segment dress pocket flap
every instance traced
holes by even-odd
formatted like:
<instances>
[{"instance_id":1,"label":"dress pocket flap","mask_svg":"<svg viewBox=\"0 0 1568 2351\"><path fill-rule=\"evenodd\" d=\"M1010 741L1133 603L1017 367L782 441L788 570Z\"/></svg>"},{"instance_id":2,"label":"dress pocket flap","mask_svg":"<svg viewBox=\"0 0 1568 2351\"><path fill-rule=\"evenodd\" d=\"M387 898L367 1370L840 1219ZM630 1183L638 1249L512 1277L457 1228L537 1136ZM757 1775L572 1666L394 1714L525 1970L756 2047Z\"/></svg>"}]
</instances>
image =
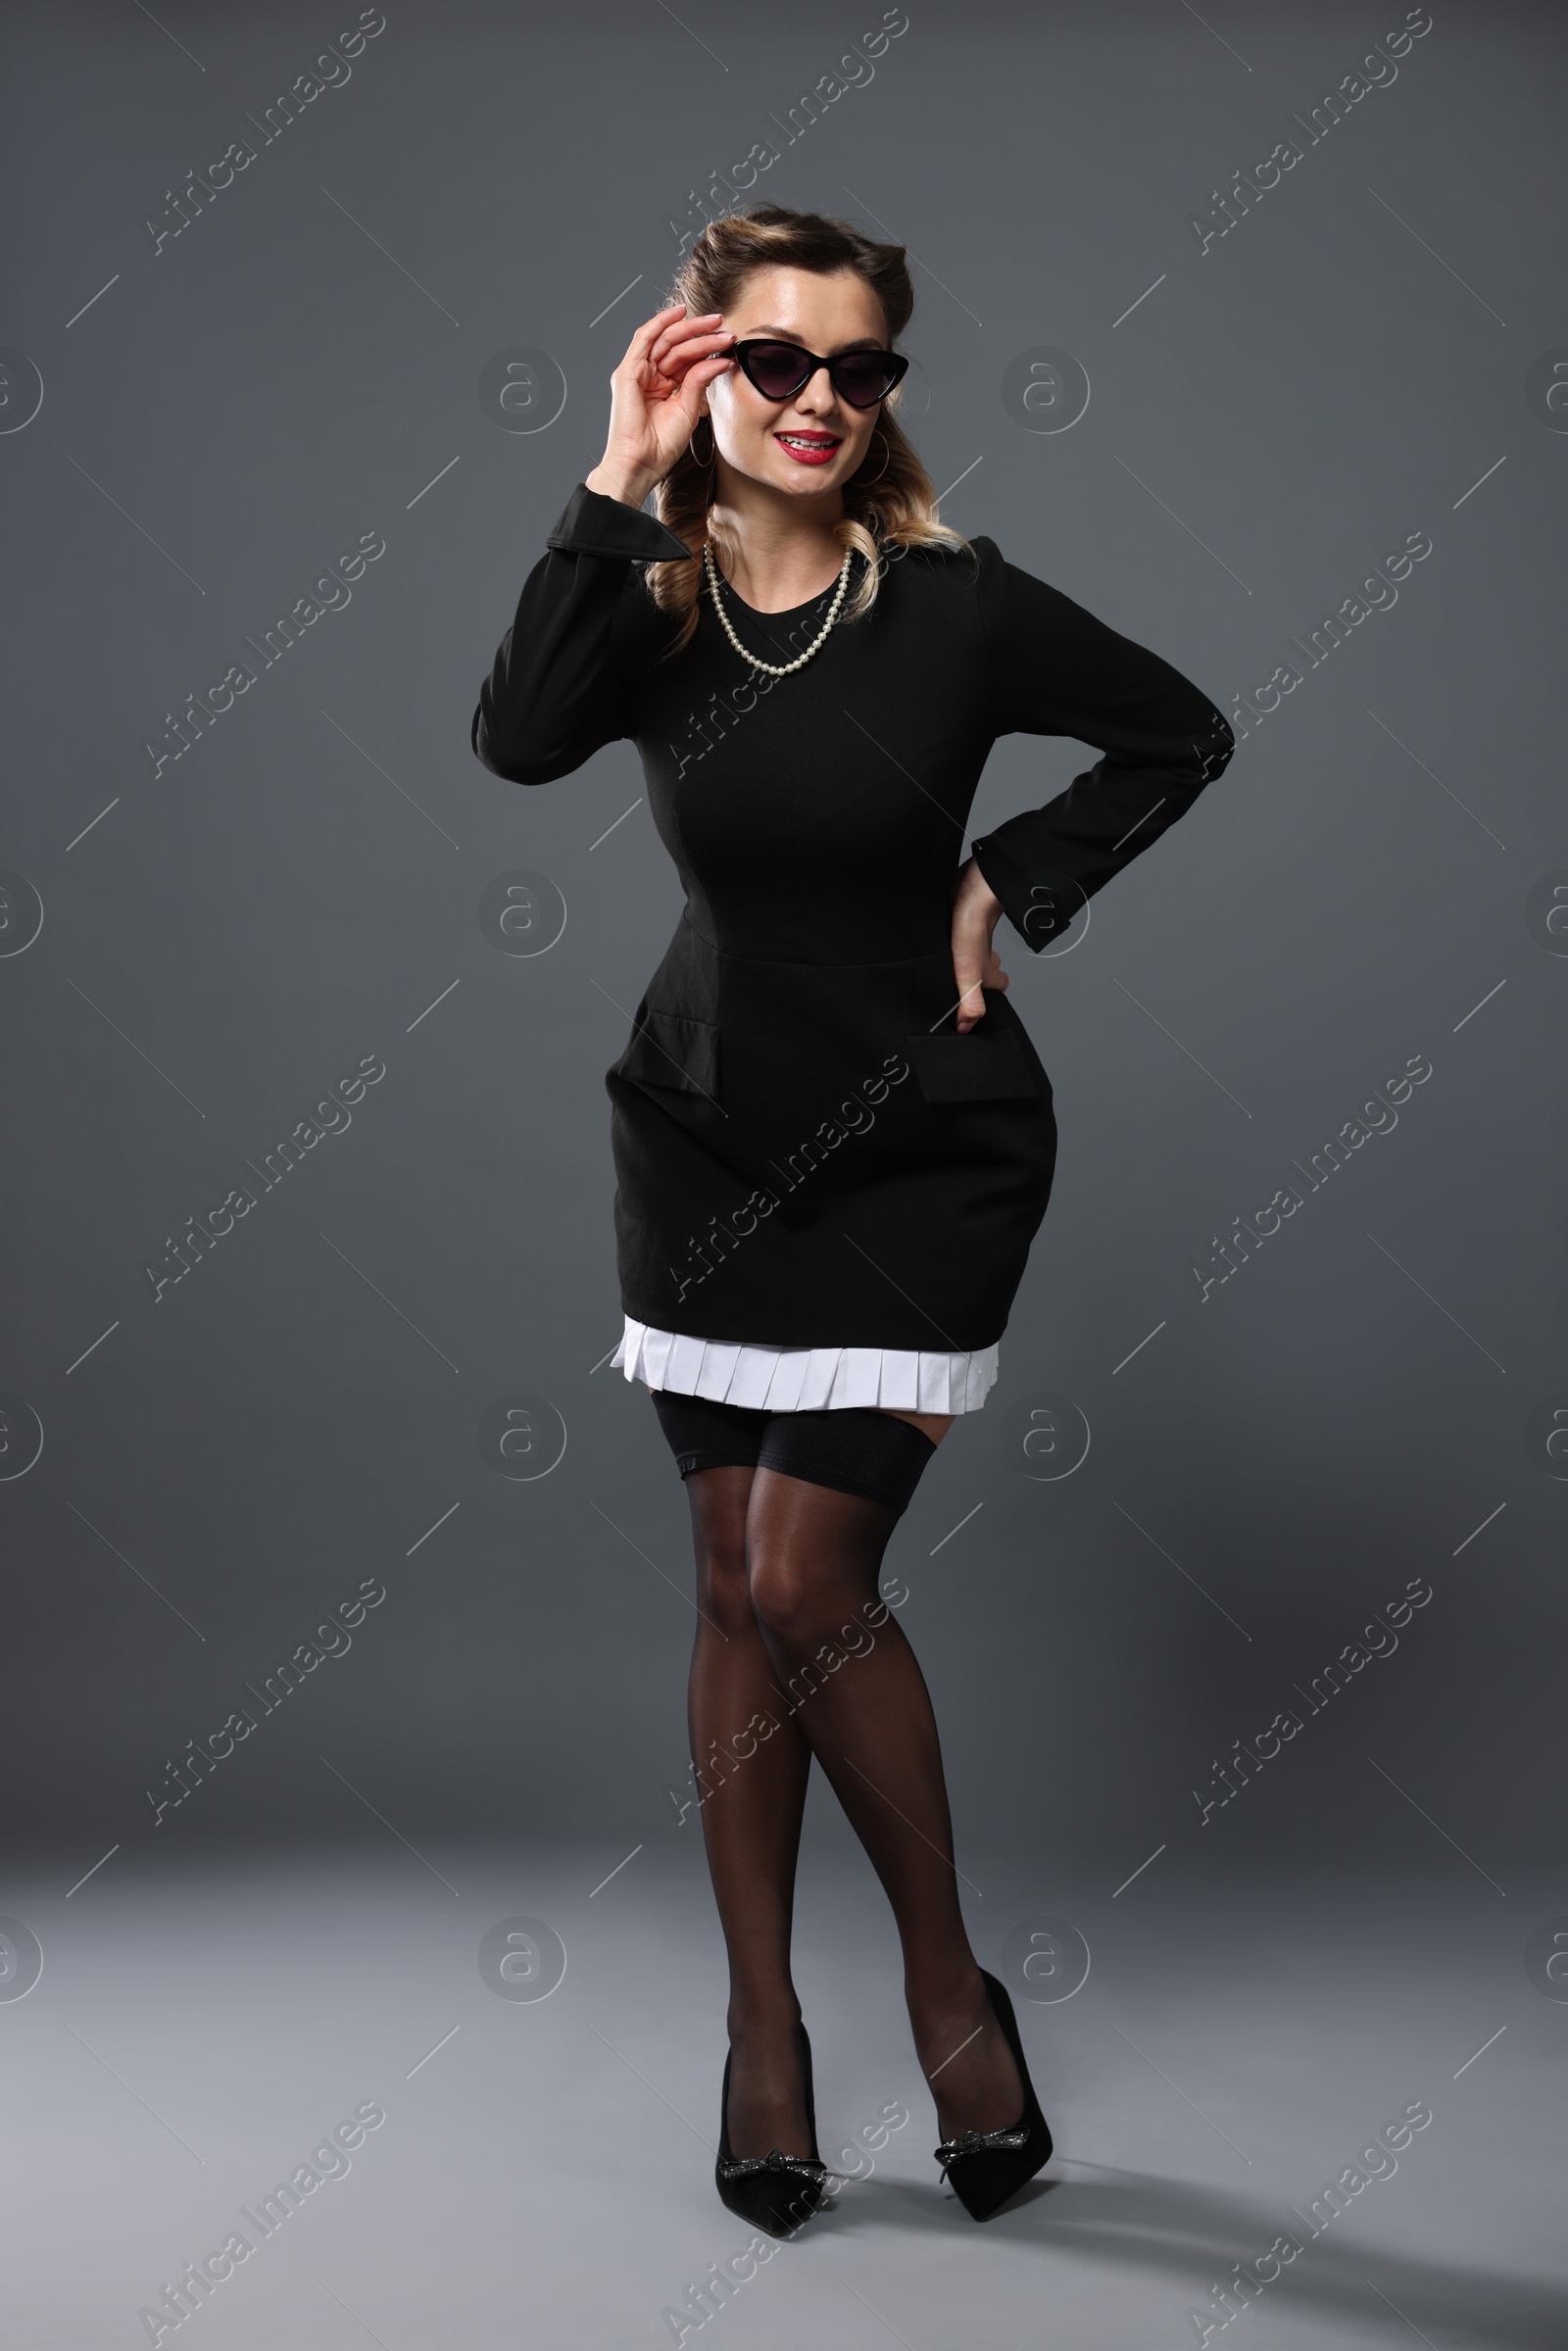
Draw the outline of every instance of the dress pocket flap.
<instances>
[{"instance_id":1,"label":"dress pocket flap","mask_svg":"<svg viewBox=\"0 0 1568 2351\"><path fill-rule=\"evenodd\" d=\"M991 1037L975 1032L906 1035L904 1048L926 1101L931 1103L967 1102L1034 1097L1038 1089L1015 1035L1005 1030Z\"/></svg>"},{"instance_id":2,"label":"dress pocket flap","mask_svg":"<svg viewBox=\"0 0 1568 2351\"><path fill-rule=\"evenodd\" d=\"M635 1030L618 1066L620 1075L641 1085L698 1094L716 1103L719 1094L718 1057L718 1030L715 1024L672 1013L647 1008Z\"/></svg>"}]
</instances>

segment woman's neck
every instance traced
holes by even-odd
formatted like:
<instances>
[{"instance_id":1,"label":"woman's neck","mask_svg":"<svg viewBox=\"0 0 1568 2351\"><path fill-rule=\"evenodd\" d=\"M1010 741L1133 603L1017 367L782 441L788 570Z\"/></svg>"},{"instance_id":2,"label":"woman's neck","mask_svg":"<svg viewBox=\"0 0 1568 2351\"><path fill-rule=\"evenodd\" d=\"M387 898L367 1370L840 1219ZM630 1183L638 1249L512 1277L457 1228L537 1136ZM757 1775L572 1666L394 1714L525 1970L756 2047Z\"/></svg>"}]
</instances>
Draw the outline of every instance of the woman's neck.
<instances>
[{"instance_id":1,"label":"woman's neck","mask_svg":"<svg viewBox=\"0 0 1568 2351\"><path fill-rule=\"evenodd\" d=\"M720 460L715 497L708 521L720 570L744 602L760 612L790 611L815 598L836 582L845 553L832 531L843 515L843 498L837 490L817 498L783 494L737 471Z\"/></svg>"}]
</instances>

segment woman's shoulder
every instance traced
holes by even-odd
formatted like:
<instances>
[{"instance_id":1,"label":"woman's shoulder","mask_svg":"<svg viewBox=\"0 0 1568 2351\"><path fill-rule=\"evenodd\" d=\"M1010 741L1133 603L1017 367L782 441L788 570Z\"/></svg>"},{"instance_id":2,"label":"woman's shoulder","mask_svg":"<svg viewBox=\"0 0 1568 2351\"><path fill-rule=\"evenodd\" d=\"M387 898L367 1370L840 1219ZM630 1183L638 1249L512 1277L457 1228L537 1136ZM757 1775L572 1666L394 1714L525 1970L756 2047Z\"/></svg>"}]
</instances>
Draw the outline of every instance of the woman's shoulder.
<instances>
[{"instance_id":1,"label":"woman's shoulder","mask_svg":"<svg viewBox=\"0 0 1568 2351\"><path fill-rule=\"evenodd\" d=\"M961 582L972 586L1002 570L1004 562L995 541L987 535L939 539L883 545L880 565L884 578L894 566L904 566L907 576Z\"/></svg>"},{"instance_id":2,"label":"woman's shoulder","mask_svg":"<svg viewBox=\"0 0 1568 2351\"><path fill-rule=\"evenodd\" d=\"M883 579L902 571L906 577L941 581L973 579L1000 559L993 542L985 538L879 542L878 569Z\"/></svg>"},{"instance_id":3,"label":"woman's shoulder","mask_svg":"<svg viewBox=\"0 0 1568 2351\"><path fill-rule=\"evenodd\" d=\"M989 535L976 537L896 543L881 550L879 593L895 584L894 601L900 607L935 605L944 610L954 625L966 629L983 625L983 612L995 602L1005 567L1000 551Z\"/></svg>"}]
</instances>

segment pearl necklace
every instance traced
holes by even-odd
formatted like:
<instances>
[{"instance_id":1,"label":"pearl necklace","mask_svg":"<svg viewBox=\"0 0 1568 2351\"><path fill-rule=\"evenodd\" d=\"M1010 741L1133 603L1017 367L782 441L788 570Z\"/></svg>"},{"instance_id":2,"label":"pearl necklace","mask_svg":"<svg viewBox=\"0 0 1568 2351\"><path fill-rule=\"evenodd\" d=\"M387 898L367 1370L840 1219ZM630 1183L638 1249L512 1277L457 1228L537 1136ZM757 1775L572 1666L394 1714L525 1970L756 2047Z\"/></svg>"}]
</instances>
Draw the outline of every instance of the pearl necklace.
<instances>
[{"instance_id":1,"label":"pearl necklace","mask_svg":"<svg viewBox=\"0 0 1568 2351\"><path fill-rule=\"evenodd\" d=\"M778 666L765 662L749 651L738 637L724 609L719 592L719 576L713 561L710 543L705 543L704 563L715 612L734 651L755 667L775 678L782 677L802 668L821 648L837 619L847 591L854 553L853 547L846 552L832 606L823 626L812 644L793 661Z\"/></svg>"}]
</instances>

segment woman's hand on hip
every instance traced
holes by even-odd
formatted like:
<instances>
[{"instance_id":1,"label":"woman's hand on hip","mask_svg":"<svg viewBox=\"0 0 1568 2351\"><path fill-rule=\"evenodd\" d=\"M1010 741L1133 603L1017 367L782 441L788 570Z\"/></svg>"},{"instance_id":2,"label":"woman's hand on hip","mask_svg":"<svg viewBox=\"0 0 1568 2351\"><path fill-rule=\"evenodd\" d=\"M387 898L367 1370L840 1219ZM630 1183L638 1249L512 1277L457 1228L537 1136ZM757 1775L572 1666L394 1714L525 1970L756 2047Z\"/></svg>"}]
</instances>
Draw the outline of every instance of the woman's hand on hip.
<instances>
[{"instance_id":1,"label":"woman's hand on hip","mask_svg":"<svg viewBox=\"0 0 1568 2351\"><path fill-rule=\"evenodd\" d=\"M639 507L687 447L703 408L707 386L734 364L723 347L734 340L732 331L719 328L720 313L689 318L684 304L673 304L639 326L612 379L612 415L605 458L586 478L587 488Z\"/></svg>"},{"instance_id":2,"label":"woman's hand on hip","mask_svg":"<svg viewBox=\"0 0 1568 2351\"><path fill-rule=\"evenodd\" d=\"M993 944L993 936L1004 904L990 889L972 856L955 876L952 906L952 954L958 996L957 1026L960 1033L972 1028L985 1012L982 987L1004 991L1009 983Z\"/></svg>"}]
</instances>

